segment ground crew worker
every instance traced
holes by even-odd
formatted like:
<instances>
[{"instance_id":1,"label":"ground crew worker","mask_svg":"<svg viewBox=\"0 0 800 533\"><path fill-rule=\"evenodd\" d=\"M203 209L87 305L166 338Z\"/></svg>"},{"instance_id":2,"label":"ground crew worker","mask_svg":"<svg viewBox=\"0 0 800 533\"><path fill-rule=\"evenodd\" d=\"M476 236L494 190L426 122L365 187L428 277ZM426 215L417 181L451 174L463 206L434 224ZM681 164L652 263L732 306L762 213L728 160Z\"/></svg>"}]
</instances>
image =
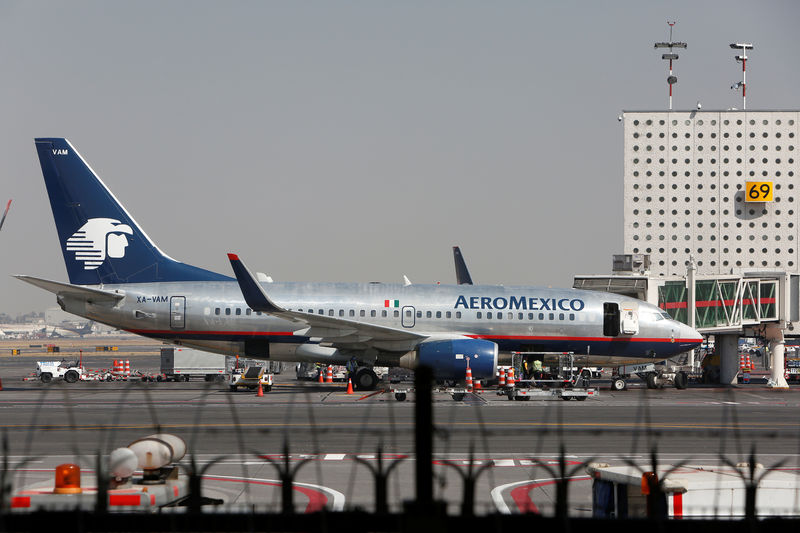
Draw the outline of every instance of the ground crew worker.
<instances>
[{"instance_id":1,"label":"ground crew worker","mask_svg":"<svg viewBox=\"0 0 800 533\"><path fill-rule=\"evenodd\" d=\"M534 379L538 380L542 379L542 361L539 359L535 359L533 362L533 375Z\"/></svg>"},{"instance_id":2,"label":"ground crew worker","mask_svg":"<svg viewBox=\"0 0 800 533\"><path fill-rule=\"evenodd\" d=\"M530 366L527 358L526 358L522 360L522 365L523 379L528 380L532 379L531 378L531 368Z\"/></svg>"}]
</instances>

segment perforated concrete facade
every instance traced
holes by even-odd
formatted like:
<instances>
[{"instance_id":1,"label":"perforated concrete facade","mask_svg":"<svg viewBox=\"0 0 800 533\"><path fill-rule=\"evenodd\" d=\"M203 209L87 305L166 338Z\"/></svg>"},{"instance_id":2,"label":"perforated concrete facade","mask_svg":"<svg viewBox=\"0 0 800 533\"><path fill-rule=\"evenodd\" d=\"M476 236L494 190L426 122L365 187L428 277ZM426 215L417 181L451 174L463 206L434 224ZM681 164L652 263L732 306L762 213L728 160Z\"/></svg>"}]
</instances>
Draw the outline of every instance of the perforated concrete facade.
<instances>
[{"instance_id":1,"label":"perforated concrete facade","mask_svg":"<svg viewBox=\"0 0 800 533\"><path fill-rule=\"evenodd\" d=\"M718 274L760 270L798 271L800 234L798 230L800 201L800 166L798 162L800 111L692 111L688 112L624 112L624 253L642 253L651 255L651 273L657 275L684 275L690 254L694 256L700 274ZM745 203L745 185L747 181L773 182L773 202Z\"/></svg>"}]
</instances>

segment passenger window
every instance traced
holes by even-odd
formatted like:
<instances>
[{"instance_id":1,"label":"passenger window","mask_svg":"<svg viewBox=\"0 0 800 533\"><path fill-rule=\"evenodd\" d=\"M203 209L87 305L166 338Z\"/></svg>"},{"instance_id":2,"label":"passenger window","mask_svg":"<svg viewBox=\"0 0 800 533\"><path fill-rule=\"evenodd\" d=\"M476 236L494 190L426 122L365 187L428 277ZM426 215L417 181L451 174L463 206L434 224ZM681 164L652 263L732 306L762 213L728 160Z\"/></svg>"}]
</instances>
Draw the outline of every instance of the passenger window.
<instances>
[{"instance_id":1,"label":"passenger window","mask_svg":"<svg viewBox=\"0 0 800 533\"><path fill-rule=\"evenodd\" d=\"M234 313L238 316L241 315L241 308L236 308L236 312Z\"/></svg>"},{"instance_id":2,"label":"passenger window","mask_svg":"<svg viewBox=\"0 0 800 533\"><path fill-rule=\"evenodd\" d=\"M220 315L221 309L219 308L215 308L215 315Z\"/></svg>"},{"instance_id":3,"label":"passenger window","mask_svg":"<svg viewBox=\"0 0 800 533\"><path fill-rule=\"evenodd\" d=\"M366 316L365 314L365 310L360 310L360 317L364 317Z\"/></svg>"},{"instance_id":4,"label":"passenger window","mask_svg":"<svg viewBox=\"0 0 800 533\"><path fill-rule=\"evenodd\" d=\"M476 314L476 318L479 319L483 318L482 317L482 313L481 312L477 312Z\"/></svg>"},{"instance_id":5,"label":"passenger window","mask_svg":"<svg viewBox=\"0 0 800 533\"><path fill-rule=\"evenodd\" d=\"M393 314L394 318L398 318L399 316L399 311L397 310L395 310Z\"/></svg>"},{"instance_id":6,"label":"passenger window","mask_svg":"<svg viewBox=\"0 0 800 533\"><path fill-rule=\"evenodd\" d=\"M412 313L411 310L406 310L405 312L405 316L408 318L412 317Z\"/></svg>"},{"instance_id":7,"label":"passenger window","mask_svg":"<svg viewBox=\"0 0 800 533\"><path fill-rule=\"evenodd\" d=\"M462 312L458 311L456 313L456 318L459 319L461 318L461 313Z\"/></svg>"},{"instance_id":8,"label":"passenger window","mask_svg":"<svg viewBox=\"0 0 800 533\"><path fill-rule=\"evenodd\" d=\"M344 310L339 310L339 316L342 317L344 316Z\"/></svg>"},{"instance_id":9,"label":"passenger window","mask_svg":"<svg viewBox=\"0 0 800 533\"><path fill-rule=\"evenodd\" d=\"M539 313L539 320L544 320L544 313Z\"/></svg>"},{"instance_id":10,"label":"passenger window","mask_svg":"<svg viewBox=\"0 0 800 533\"><path fill-rule=\"evenodd\" d=\"M497 312L497 317L498 319L502 319L503 317L503 313L501 312Z\"/></svg>"},{"instance_id":11,"label":"passenger window","mask_svg":"<svg viewBox=\"0 0 800 533\"><path fill-rule=\"evenodd\" d=\"M257 311L256 315L257 314L259 316L263 315L262 314L262 313L261 311Z\"/></svg>"},{"instance_id":12,"label":"passenger window","mask_svg":"<svg viewBox=\"0 0 800 533\"><path fill-rule=\"evenodd\" d=\"M349 312L349 316L351 317L355 317L355 312L354 310L350 310Z\"/></svg>"},{"instance_id":13,"label":"passenger window","mask_svg":"<svg viewBox=\"0 0 800 533\"><path fill-rule=\"evenodd\" d=\"M417 311L416 313L416 317L418 318L422 318L422 313L421 311Z\"/></svg>"},{"instance_id":14,"label":"passenger window","mask_svg":"<svg viewBox=\"0 0 800 533\"><path fill-rule=\"evenodd\" d=\"M510 320L513 319L513 314L512 312L508 312L507 314L507 318ZM521 319L521 315L520 313L520 317Z\"/></svg>"},{"instance_id":15,"label":"passenger window","mask_svg":"<svg viewBox=\"0 0 800 533\"><path fill-rule=\"evenodd\" d=\"M427 311L426 314L426 318L432 318L432 313L431 311Z\"/></svg>"},{"instance_id":16,"label":"passenger window","mask_svg":"<svg viewBox=\"0 0 800 533\"><path fill-rule=\"evenodd\" d=\"M436 318L439 319L441 318L441 311L437 311L436 314Z\"/></svg>"},{"instance_id":17,"label":"passenger window","mask_svg":"<svg viewBox=\"0 0 800 533\"><path fill-rule=\"evenodd\" d=\"M553 321L554 319L554 313L549 313L549 320Z\"/></svg>"},{"instance_id":18,"label":"passenger window","mask_svg":"<svg viewBox=\"0 0 800 533\"><path fill-rule=\"evenodd\" d=\"M386 317L388 316L387 310L382 310L382 314L381 316L385 318Z\"/></svg>"},{"instance_id":19,"label":"passenger window","mask_svg":"<svg viewBox=\"0 0 800 533\"><path fill-rule=\"evenodd\" d=\"M492 312L487 312L486 317L487 315L487 319L491 319L492 317Z\"/></svg>"},{"instance_id":20,"label":"passenger window","mask_svg":"<svg viewBox=\"0 0 800 533\"><path fill-rule=\"evenodd\" d=\"M451 318L451 313L452 312L448 311L446 313L446 318L449 319Z\"/></svg>"},{"instance_id":21,"label":"passenger window","mask_svg":"<svg viewBox=\"0 0 800 533\"><path fill-rule=\"evenodd\" d=\"M332 309L331 308L328 312L328 316L334 316L334 310Z\"/></svg>"},{"instance_id":22,"label":"passenger window","mask_svg":"<svg viewBox=\"0 0 800 533\"><path fill-rule=\"evenodd\" d=\"M230 308L226 308L225 310L225 314L228 315L232 314L231 313L231 309Z\"/></svg>"},{"instance_id":23,"label":"passenger window","mask_svg":"<svg viewBox=\"0 0 800 533\"><path fill-rule=\"evenodd\" d=\"M376 312L375 310L371 310L370 312L370 316L372 317L376 317Z\"/></svg>"},{"instance_id":24,"label":"passenger window","mask_svg":"<svg viewBox=\"0 0 800 533\"><path fill-rule=\"evenodd\" d=\"M532 313L528 313L528 320L533 320L534 318L534 314Z\"/></svg>"},{"instance_id":25,"label":"passenger window","mask_svg":"<svg viewBox=\"0 0 800 533\"><path fill-rule=\"evenodd\" d=\"M575 315L574 313L570 313L569 315L569 319L570 321L574 321L575 319Z\"/></svg>"},{"instance_id":26,"label":"passenger window","mask_svg":"<svg viewBox=\"0 0 800 533\"><path fill-rule=\"evenodd\" d=\"M564 320L565 316L564 313L560 313L559 316L559 320Z\"/></svg>"},{"instance_id":27,"label":"passenger window","mask_svg":"<svg viewBox=\"0 0 800 533\"><path fill-rule=\"evenodd\" d=\"M249 316L251 315L252 311L250 308L247 308L246 311L246 315Z\"/></svg>"},{"instance_id":28,"label":"passenger window","mask_svg":"<svg viewBox=\"0 0 800 533\"><path fill-rule=\"evenodd\" d=\"M324 311L323 309L319 309L318 312L319 315L324 315Z\"/></svg>"},{"instance_id":29,"label":"passenger window","mask_svg":"<svg viewBox=\"0 0 800 533\"><path fill-rule=\"evenodd\" d=\"M524 314L522 313L518 313L518 320L523 320Z\"/></svg>"}]
</instances>

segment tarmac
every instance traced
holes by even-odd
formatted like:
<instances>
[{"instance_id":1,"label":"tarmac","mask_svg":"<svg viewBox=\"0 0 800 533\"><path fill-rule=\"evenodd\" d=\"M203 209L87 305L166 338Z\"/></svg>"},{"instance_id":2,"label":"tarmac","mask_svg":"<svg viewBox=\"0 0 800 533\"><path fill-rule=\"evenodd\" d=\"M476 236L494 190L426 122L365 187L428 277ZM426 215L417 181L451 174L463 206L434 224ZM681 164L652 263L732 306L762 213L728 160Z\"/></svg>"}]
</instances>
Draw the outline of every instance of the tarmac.
<instances>
[{"instance_id":1,"label":"tarmac","mask_svg":"<svg viewBox=\"0 0 800 533\"><path fill-rule=\"evenodd\" d=\"M322 505L331 508L373 507L373 486L370 470L356 458L376 466L376 450L381 449L387 464L401 461L389 480L389 502L395 509L414 496L414 395L399 403L391 393L346 395L345 385L298 382L292 372L277 375L273 390L260 397L249 391L231 392L225 383L198 381L161 383L115 382L44 383L22 379L35 369L35 360L58 360L63 354L0 356L0 430L7 441L10 463L16 467L15 488L47 479L56 463L76 461L90 469L98 452L103 454L159 430L181 436L199 464L208 466L203 490L233 506L278 506L280 499L280 479L271 461L282 462L286 445L289 462L298 467L296 501L299 511L312 511ZM475 465L489 464L476 485L476 512L518 512L535 509L549 515L553 507L555 467L562 451L571 476L571 515L586 515L591 509L591 484L581 463L592 461L620 464L628 460L646 465L654 448L660 463L688 461L694 464L718 464L721 460L744 461L753 449L759 462L768 467L784 460L783 469L800 467L800 388L772 392L761 382L725 388L690 384L690 388L649 390L636 379L626 391L611 392L608 381L599 380L600 396L581 402L550 398L517 403L487 390L456 402L445 392L434 393L434 486L437 497L446 500L455 513L462 498L461 473L472 457ZM159 355L128 351L133 370L158 371ZM119 354L84 353L83 362L87 368L108 368Z\"/></svg>"}]
</instances>

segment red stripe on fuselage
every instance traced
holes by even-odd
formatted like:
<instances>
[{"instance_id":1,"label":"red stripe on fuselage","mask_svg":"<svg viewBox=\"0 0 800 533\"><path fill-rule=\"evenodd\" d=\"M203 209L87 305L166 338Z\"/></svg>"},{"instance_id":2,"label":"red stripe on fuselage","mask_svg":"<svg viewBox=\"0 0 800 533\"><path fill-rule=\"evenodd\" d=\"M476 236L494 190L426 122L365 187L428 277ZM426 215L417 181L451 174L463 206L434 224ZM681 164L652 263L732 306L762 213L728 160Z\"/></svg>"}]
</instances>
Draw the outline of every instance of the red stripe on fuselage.
<instances>
[{"instance_id":1,"label":"red stripe on fuselage","mask_svg":"<svg viewBox=\"0 0 800 533\"><path fill-rule=\"evenodd\" d=\"M477 338L490 340L494 339L505 340L535 340L558 341L581 341L602 342L604 341L611 342L673 342L673 339L667 338L657 338L627 337L623 338L601 337L583 337L561 336L529 336L507 335L475 335L465 335L471 338ZM699 343L701 339L674 339L675 343L688 342L695 342Z\"/></svg>"},{"instance_id":2,"label":"red stripe on fuselage","mask_svg":"<svg viewBox=\"0 0 800 533\"><path fill-rule=\"evenodd\" d=\"M134 329L128 329L129 332L142 335L176 334L189 335L237 335L244 336L248 335L255 336L293 336L294 332L274 332L252 331L225 331L219 330L215 331L205 330L156 330Z\"/></svg>"}]
</instances>

